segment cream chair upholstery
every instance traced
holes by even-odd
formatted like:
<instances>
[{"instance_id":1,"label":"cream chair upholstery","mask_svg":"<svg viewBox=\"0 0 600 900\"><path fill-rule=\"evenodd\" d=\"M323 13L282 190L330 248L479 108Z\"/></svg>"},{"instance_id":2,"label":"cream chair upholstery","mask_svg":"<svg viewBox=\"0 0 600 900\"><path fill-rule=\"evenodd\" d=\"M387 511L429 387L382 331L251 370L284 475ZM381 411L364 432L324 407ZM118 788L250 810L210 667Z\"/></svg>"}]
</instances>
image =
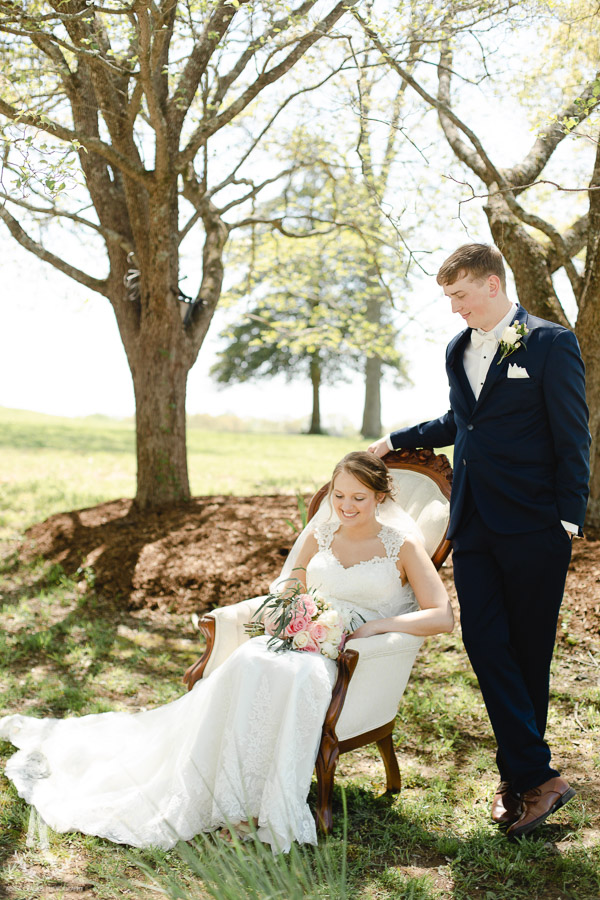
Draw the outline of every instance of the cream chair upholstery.
<instances>
[{"instance_id":1,"label":"cream chair upholstery","mask_svg":"<svg viewBox=\"0 0 600 900\"><path fill-rule=\"evenodd\" d=\"M348 641L348 648L358 653L358 662L348 688L342 710L335 729L339 741L349 740L376 729L380 726L395 719L399 702L406 687L415 658L423 641L421 637L396 632Z\"/></svg>"},{"instance_id":2,"label":"cream chair upholstery","mask_svg":"<svg viewBox=\"0 0 600 900\"><path fill-rule=\"evenodd\" d=\"M325 722L317 762L318 798L317 819L322 830L328 831L332 825L331 804L334 772L340 754L372 742L377 742L385 764L388 791L400 791L401 781L392 741L392 735L396 713L416 656L423 639L409 634L389 633L350 641L338 660L338 676ZM418 524L424 536L427 551L438 569L451 548L445 538L449 517L449 505L452 471L447 459L428 450L412 451L401 450L386 455L385 460L393 475L399 502ZM190 689L200 677L206 677L227 659L240 644L249 639L243 627L249 622L264 598L260 597L212 610L199 621L199 627L208 641L204 656L187 670L184 679ZM309 508L310 519L329 489L326 484L312 499Z\"/></svg>"},{"instance_id":3,"label":"cream chair upholstery","mask_svg":"<svg viewBox=\"0 0 600 900\"><path fill-rule=\"evenodd\" d=\"M427 475L413 471L401 469L394 469L392 474L400 502L403 508L415 521L420 528L425 539L425 546L431 558L445 537L449 516L449 498L443 495L438 485Z\"/></svg>"}]
</instances>

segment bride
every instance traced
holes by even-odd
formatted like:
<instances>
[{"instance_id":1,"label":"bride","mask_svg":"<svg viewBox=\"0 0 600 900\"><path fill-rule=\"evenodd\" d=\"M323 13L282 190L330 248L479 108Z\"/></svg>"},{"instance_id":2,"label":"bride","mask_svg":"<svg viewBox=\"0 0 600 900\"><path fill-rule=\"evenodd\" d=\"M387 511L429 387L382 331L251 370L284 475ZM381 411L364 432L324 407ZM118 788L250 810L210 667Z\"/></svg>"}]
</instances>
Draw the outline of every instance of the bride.
<instances>
[{"instance_id":1,"label":"bride","mask_svg":"<svg viewBox=\"0 0 600 900\"><path fill-rule=\"evenodd\" d=\"M200 833L254 820L259 838L279 850L288 850L292 841L316 843L315 825L306 800L336 673L335 662L318 653L275 653L267 648L267 636L245 641L221 666L181 698L156 709L134 714L115 712L56 720L13 715L0 719L0 736L20 749L7 762L6 775L47 824L58 832L79 831L133 846L169 848ZM356 638L394 631L423 636L453 630L453 616L446 591L420 540L413 521L392 500L391 478L383 461L367 451L348 454L334 469L328 499L295 543L279 580L297 576L306 589L317 589L338 611L359 613L364 623L351 635ZM403 523L400 529L382 523L379 518Z\"/></svg>"}]
</instances>

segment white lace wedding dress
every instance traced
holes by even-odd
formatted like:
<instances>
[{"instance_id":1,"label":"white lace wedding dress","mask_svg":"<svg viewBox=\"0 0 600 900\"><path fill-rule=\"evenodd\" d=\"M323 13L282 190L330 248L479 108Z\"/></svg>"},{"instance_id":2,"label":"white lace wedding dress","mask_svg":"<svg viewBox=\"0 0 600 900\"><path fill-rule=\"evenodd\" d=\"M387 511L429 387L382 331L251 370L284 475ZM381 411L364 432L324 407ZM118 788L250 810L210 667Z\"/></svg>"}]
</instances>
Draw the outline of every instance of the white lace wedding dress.
<instances>
[{"instance_id":1,"label":"white lace wedding dress","mask_svg":"<svg viewBox=\"0 0 600 900\"><path fill-rule=\"evenodd\" d=\"M36 808L44 821L58 832L79 831L138 847L154 846L167 849L200 833L256 816L259 837L279 850L288 850L292 841L316 843L315 823L306 801L337 665L321 655L298 652L276 653L267 649L265 637L246 641L216 670L181 698L151 711L135 713L114 712L59 720L12 715L0 720L0 737L20 748L7 763L6 772L22 797ZM336 524L316 528L319 549L307 567L307 581L340 609L357 611L366 619L394 615L417 608L411 586L402 586L395 563L404 536L386 525L381 528L382 555L345 569L330 550Z\"/></svg>"}]
</instances>

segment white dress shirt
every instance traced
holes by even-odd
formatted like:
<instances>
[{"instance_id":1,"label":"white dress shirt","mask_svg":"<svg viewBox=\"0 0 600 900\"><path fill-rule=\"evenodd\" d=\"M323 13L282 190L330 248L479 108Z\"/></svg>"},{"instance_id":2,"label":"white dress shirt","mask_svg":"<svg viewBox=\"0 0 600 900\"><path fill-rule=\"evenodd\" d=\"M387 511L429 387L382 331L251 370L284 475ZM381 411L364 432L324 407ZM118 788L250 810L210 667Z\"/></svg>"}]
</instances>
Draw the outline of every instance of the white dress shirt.
<instances>
[{"instance_id":1,"label":"white dress shirt","mask_svg":"<svg viewBox=\"0 0 600 900\"><path fill-rule=\"evenodd\" d=\"M485 332L480 329L473 330L471 334L471 340L466 343L463 358L463 363L466 375L476 399L478 399L499 343L503 331L513 321L517 308L512 302L509 311L491 331Z\"/></svg>"}]
</instances>

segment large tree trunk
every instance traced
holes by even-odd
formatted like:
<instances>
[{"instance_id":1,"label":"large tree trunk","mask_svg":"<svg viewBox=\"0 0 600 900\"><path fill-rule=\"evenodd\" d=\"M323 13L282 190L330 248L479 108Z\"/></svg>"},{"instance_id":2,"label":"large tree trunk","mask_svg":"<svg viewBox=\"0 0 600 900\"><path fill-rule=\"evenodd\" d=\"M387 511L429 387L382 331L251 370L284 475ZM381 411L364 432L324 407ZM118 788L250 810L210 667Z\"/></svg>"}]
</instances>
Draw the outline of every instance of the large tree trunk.
<instances>
[{"instance_id":1,"label":"large tree trunk","mask_svg":"<svg viewBox=\"0 0 600 900\"><path fill-rule=\"evenodd\" d=\"M361 435L366 438L372 438L380 436L382 432L381 417L381 400L380 387L382 371L382 364L378 356L368 356L365 365L365 399ZM367 302L366 318L370 324L379 325L381 321L382 308L380 300L375 296L370 296ZM378 289L374 273L370 271L368 275L371 291Z\"/></svg>"},{"instance_id":2,"label":"large tree trunk","mask_svg":"<svg viewBox=\"0 0 600 900\"><path fill-rule=\"evenodd\" d=\"M491 195L485 209L492 235L495 243L504 256L513 273L519 301L531 314L570 327L554 288L546 250L523 226L510 210L504 198L499 192Z\"/></svg>"},{"instance_id":3,"label":"large tree trunk","mask_svg":"<svg viewBox=\"0 0 600 900\"><path fill-rule=\"evenodd\" d=\"M588 404L590 411L590 431L592 439L590 462L590 494L586 519L586 532L589 537L600 538L600 258L595 268L593 294L579 316L577 332L586 368L586 391ZM600 234L597 233L596 242L600 241ZM590 296L593 291L590 279Z\"/></svg>"},{"instance_id":4,"label":"large tree trunk","mask_svg":"<svg viewBox=\"0 0 600 900\"><path fill-rule=\"evenodd\" d=\"M586 368L586 383L588 403L590 410L590 429L592 440L590 466L590 496L586 521L587 532L589 536L600 537L600 189L600 142L598 142L595 164L590 186L597 189L590 191L589 226L585 268L579 305L579 310L576 331L579 339Z\"/></svg>"},{"instance_id":5,"label":"large tree trunk","mask_svg":"<svg viewBox=\"0 0 600 900\"><path fill-rule=\"evenodd\" d=\"M136 303L136 294L121 299L123 292L113 301L132 374L136 405L137 484L136 503L142 508L158 507L190 499L190 490L187 465L185 400L187 376L196 356L189 331L182 323L178 293L177 197L174 180L170 183L166 180L149 196L146 232L136 246L136 261L139 268L139 298Z\"/></svg>"},{"instance_id":6,"label":"large tree trunk","mask_svg":"<svg viewBox=\"0 0 600 900\"><path fill-rule=\"evenodd\" d=\"M366 359L365 372L365 399L361 435L365 438L372 438L380 436L382 432L381 417L381 389L380 391L382 368L381 361L376 357L370 357Z\"/></svg>"},{"instance_id":7,"label":"large tree trunk","mask_svg":"<svg viewBox=\"0 0 600 900\"><path fill-rule=\"evenodd\" d=\"M321 368L320 362L318 357L312 357L310 361L310 375L312 387L312 410L311 421L308 434L322 434L321 425L320 402Z\"/></svg>"},{"instance_id":8,"label":"large tree trunk","mask_svg":"<svg viewBox=\"0 0 600 900\"><path fill-rule=\"evenodd\" d=\"M133 374L136 405L137 485L136 503L142 508L164 505L190 498L190 490L188 476L186 446L186 421L185 406L187 371L178 354L164 352L162 348L144 347L138 355L138 361Z\"/></svg>"}]
</instances>

